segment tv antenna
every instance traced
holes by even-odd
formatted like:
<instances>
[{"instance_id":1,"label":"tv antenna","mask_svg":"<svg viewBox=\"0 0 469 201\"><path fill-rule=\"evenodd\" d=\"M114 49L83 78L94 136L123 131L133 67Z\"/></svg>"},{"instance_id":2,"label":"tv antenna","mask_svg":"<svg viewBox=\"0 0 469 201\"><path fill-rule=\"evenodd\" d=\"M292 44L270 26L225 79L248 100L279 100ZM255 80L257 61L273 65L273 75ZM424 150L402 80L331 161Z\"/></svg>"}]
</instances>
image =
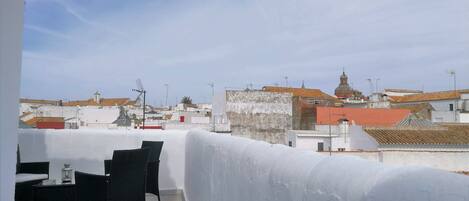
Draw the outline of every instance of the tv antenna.
<instances>
[{"instance_id":1,"label":"tv antenna","mask_svg":"<svg viewBox=\"0 0 469 201\"><path fill-rule=\"evenodd\" d=\"M139 93L136 100L140 100L140 98L143 94L143 115L142 128L145 129L145 119L146 101L146 90L144 89L142 84L141 79L137 79L136 81L137 89L133 89L131 90Z\"/></svg>"}]
</instances>

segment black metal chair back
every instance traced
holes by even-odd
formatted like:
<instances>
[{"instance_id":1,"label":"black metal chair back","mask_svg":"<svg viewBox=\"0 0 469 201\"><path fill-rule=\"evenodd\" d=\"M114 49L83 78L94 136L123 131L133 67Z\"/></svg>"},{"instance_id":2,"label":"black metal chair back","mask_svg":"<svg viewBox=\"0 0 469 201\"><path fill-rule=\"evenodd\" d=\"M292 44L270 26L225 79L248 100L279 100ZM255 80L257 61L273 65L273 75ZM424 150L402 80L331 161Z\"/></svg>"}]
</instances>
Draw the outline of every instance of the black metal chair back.
<instances>
[{"instance_id":1,"label":"black metal chair back","mask_svg":"<svg viewBox=\"0 0 469 201\"><path fill-rule=\"evenodd\" d=\"M145 148L144 149L124 150L118 150L114 151L113 156L111 169L110 174L109 194L108 200L113 201L145 201L145 184L147 168L148 158L150 150Z\"/></svg>"},{"instance_id":2,"label":"black metal chair back","mask_svg":"<svg viewBox=\"0 0 469 201\"><path fill-rule=\"evenodd\" d=\"M76 190L77 200L82 201L107 201L107 177L100 175L89 174L83 172L75 171L75 178Z\"/></svg>"},{"instance_id":3,"label":"black metal chair back","mask_svg":"<svg viewBox=\"0 0 469 201\"><path fill-rule=\"evenodd\" d=\"M159 159L162 151L163 143L162 141L143 141L142 144L142 148L149 148L150 150L150 154L149 161L147 169L147 173L146 190L147 193L151 193L158 196L158 199L160 199L159 188L158 180L159 174L159 164L160 160Z\"/></svg>"},{"instance_id":4,"label":"black metal chair back","mask_svg":"<svg viewBox=\"0 0 469 201\"><path fill-rule=\"evenodd\" d=\"M159 161L159 160L162 150L163 145L163 141L143 141L142 144L141 148L146 148L150 149L149 160L149 162L154 162Z\"/></svg>"}]
</instances>

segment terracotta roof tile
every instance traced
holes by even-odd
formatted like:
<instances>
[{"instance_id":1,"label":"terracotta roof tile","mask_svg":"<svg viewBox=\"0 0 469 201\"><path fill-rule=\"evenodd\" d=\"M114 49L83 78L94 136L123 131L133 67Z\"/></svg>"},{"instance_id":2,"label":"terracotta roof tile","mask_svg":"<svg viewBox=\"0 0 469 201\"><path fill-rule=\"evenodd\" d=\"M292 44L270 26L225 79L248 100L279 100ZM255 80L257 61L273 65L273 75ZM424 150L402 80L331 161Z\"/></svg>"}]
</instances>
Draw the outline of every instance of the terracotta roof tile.
<instances>
[{"instance_id":1,"label":"terracotta roof tile","mask_svg":"<svg viewBox=\"0 0 469 201\"><path fill-rule=\"evenodd\" d=\"M30 126L34 126L38 123L36 122L64 122L64 118L62 117L34 117L24 122L24 123Z\"/></svg>"},{"instance_id":2,"label":"terracotta roof tile","mask_svg":"<svg viewBox=\"0 0 469 201\"><path fill-rule=\"evenodd\" d=\"M353 122L357 125L365 126L370 127L390 127L396 125L404 119L410 114L410 110L404 109L378 109L356 108L346 108L324 107L316 107L316 123L324 125L333 124L338 124L340 119L346 119L350 121L348 122Z\"/></svg>"},{"instance_id":3,"label":"terracotta roof tile","mask_svg":"<svg viewBox=\"0 0 469 201\"><path fill-rule=\"evenodd\" d=\"M364 130L380 144L427 144L450 145L456 145L469 144L469 124L461 124L459 125L443 125L439 128L435 128L421 129L423 128L416 129L404 128L406 129L390 128L369 128Z\"/></svg>"},{"instance_id":4,"label":"terracotta roof tile","mask_svg":"<svg viewBox=\"0 0 469 201\"><path fill-rule=\"evenodd\" d=\"M318 89L300 88L283 87L265 86L264 88L263 86L263 91L271 92L288 93L292 93L293 96L305 97L308 98L314 98L330 100L336 100L336 98L325 93Z\"/></svg>"},{"instance_id":5,"label":"terracotta roof tile","mask_svg":"<svg viewBox=\"0 0 469 201\"><path fill-rule=\"evenodd\" d=\"M414 104L396 105L392 105L391 108L396 109L407 109L411 111L411 113L415 113L419 112L423 110L434 110L434 109L431 104L427 103L416 103Z\"/></svg>"},{"instance_id":6,"label":"terracotta roof tile","mask_svg":"<svg viewBox=\"0 0 469 201\"><path fill-rule=\"evenodd\" d=\"M450 91L445 91L426 93L418 94L402 96L391 96L391 102L396 103L417 102L429 101L440 100L447 100L456 99L460 98L460 94L463 93L469 93L469 89L464 89L466 90Z\"/></svg>"},{"instance_id":7,"label":"terracotta roof tile","mask_svg":"<svg viewBox=\"0 0 469 201\"><path fill-rule=\"evenodd\" d=\"M424 92L420 90L406 89L384 89L385 92L390 92L405 93L422 93Z\"/></svg>"},{"instance_id":8,"label":"terracotta roof tile","mask_svg":"<svg viewBox=\"0 0 469 201\"><path fill-rule=\"evenodd\" d=\"M128 98L104 98L100 100L100 103L95 102L94 99L83 100L73 101L63 103L64 106L121 106L134 105L137 103L134 101L132 101Z\"/></svg>"},{"instance_id":9,"label":"terracotta roof tile","mask_svg":"<svg viewBox=\"0 0 469 201\"><path fill-rule=\"evenodd\" d=\"M25 103L36 104L53 105L60 105L61 101L59 100L49 100L35 99L31 99L21 98L20 101L20 103Z\"/></svg>"}]
</instances>

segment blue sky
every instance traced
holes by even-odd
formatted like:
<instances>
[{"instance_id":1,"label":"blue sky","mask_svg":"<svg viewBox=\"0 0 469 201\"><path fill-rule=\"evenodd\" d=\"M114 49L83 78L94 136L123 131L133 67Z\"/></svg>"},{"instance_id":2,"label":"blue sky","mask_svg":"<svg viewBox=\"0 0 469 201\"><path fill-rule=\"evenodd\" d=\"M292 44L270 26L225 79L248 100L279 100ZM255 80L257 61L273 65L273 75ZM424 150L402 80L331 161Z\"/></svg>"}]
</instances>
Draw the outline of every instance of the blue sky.
<instances>
[{"instance_id":1,"label":"blue sky","mask_svg":"<svg viewBox=\"0 0 469 201\"><path fill-rule=\"evenodd\" d=\"M380 78L379 88L399 88L424 89L428 91L450 89L450 78L446 71L452 69L457 72L459 88L469 88L469 0L362 0L358 1L338 0L330 1L308 0L252 0L248 1L232 0L137 0L129 1L117 0L81 1L58 0L26 0L25 17L22 87L22 96L32 98L61 99L66 100L88 98L98 89L105 97L136 97L130 90L135 87L135 80L140 78L148 92L149 103L159 105L164 102L165 90L164 83L169 84L169 102L174 103L184 96L191 96L197 103L210 101L211 89L207 83L214 82L217 92L227 88L241 89L251 84L255 87L278 84L285 85L284 77L288 76L289 86L300 86L303 79L307 87L319 88L331 94L338 83L338 78L344 66L354 87L367 94L371 91L366 78Z\"/></svg>"}]
</instances>

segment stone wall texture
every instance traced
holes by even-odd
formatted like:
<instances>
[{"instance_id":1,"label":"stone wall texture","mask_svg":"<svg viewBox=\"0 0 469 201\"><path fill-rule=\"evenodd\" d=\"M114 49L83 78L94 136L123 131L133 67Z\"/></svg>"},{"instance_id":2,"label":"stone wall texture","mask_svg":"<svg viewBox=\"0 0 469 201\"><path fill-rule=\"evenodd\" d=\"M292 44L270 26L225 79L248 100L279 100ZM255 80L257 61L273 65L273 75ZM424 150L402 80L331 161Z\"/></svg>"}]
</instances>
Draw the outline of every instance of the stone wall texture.
<instances>
[{"instance_id":1,"label":"stone wall texture","mask_svg":"<svg viewBox=\"0 0 469 201\"><path fill-rule=\"evenodd\" d=\"M292 129L292 95L288 93L276 93L260 91L226 91L226 110L231 126L232 135L236 136L240 136L276 144L286 144L286 134L288 130Z\"/></svg>"}]
</instances>

